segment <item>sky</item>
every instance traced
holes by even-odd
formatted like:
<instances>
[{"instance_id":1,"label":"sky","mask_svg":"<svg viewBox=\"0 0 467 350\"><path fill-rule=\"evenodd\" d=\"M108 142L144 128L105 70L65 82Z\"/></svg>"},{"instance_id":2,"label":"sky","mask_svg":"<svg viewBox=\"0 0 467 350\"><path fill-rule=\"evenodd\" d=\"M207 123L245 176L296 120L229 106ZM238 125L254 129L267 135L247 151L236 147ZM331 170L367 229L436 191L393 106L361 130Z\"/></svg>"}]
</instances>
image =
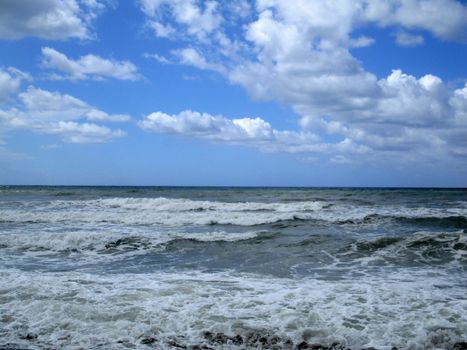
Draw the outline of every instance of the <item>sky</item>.
<instances>
[{"instance_id":1,"label":"sky","mask_svg":"<svg viewBox=\"0 0 467 350\"><path fill-rule=\"evenodd\" d=\"M451 0L234 0L230 1L214 0L1 0L0 5L0 184L208 186L320 186L467 187L467 2Z\"/></svg>"}]
</instances>

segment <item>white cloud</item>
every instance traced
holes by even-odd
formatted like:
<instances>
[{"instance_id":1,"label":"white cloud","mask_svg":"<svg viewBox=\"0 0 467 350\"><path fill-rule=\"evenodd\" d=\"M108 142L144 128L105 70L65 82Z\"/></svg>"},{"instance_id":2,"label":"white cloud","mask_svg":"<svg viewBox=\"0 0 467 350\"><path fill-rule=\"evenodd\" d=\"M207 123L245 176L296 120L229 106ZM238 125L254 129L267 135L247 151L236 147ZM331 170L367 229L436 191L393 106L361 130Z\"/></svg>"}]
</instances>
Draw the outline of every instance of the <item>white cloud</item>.
<instances>
[{"instance_id":1,"label":"white cloud","mask_svg":"<svg viewBox=\"0 0 467 350\"><path fill-rule=\"evenodd\" d=\"M199 69L208 70L212 70L220 72L224 72L224 67L220 64L211 63L206 60L206 58L201 55L196 49L192 48L183 48L185 49L175 50L171 53L177 58L180 63L193 66Z\"/></svg>"},{"instance_id":2,"label":"white cloud","mask_svg":"<svg viewBox=\"0 0 467 350\"><path fill-rule=\"evenodd\" d=\"M234 15L236 15L242 18L246 18L250 15L252 11L252 7L248 1L249 0L232 0L227 3L227 9L230 14L231 18L236 16Z\"/></svg>"},{"instance_id":3,"label":"white cloud","mask_svg":"<svg viewBox=\"0 0 467 350\"><path fill-rule=\"evenodd\" d=\"M132 118L127 115L110 115L91 106L85 102L67 94L62 94L57 92L53 92L29 86L27 90L18 95L21 102L27 112L33 115L38 119L45 121L55 121L74 120L80 118L84 118L89 120L93 120L113 122L123 122L128 121Z\"/></svg>"},{"instance_id":4,"label":"white cloud","mask_svg":"<svg viewBox=\"0 0 467 350\"><path fill-rule=\"evenodd\" d=\"M465 40L467 27L467 6L455 0L397 0L383 1L367 1L364 13L365 19L375 22L382 26L397 25L410 29L420 29L428 31L437 37L446 40Z\"/></svg>"},{"instance_id":5,"label":"white cloud","mask_svg":"<svg viewBox=\"0 0 467 350\"><path fill-rule=\"evenodd\" d=\"M167 58L158 54L152 53L154 54L146 53L144 55L145 58L153 59L162 64L170 64L175 63L173 62Z\"/></svg>"},{"instance_id":6,"label":"white cloud","mask_svg":"<svg viewBox=\"0 0 467 350\"><path fill-rule=\"evenodd\" d=\"M416 46L424 44L424 40L423 36L419 35L413 35L406 32L400 32L396 34L396 43L401 46Z\"/></svg>"},{"instance_id":7,"label":"white cloud","mask_svg":"<svg viewBox=\"0 0 467 350\"><path fill-rule=\"evenodd\" d=\"M76 143L103 143L124 136L125 132L119 129L115 130L103 125L99 125L87 121L112 122L122 122L132 120L128 115L111 115L92 106L81 100L69 95L44 90L30 86L26 90L17 95L18 102L9 107L0 109L0 127L5 132L16 129L22 129L44 134L53 134L60 135L65 142Z\"/></svg>"},{"instance_id":8,"label":"white cloud","mask_svg":"<svg viewBox=\"0 0 467 350\"><path fill-rule=\"evenodd\" d=\"M42 134L55 134L61 136L64 142L73 143L103 143L125 136L125 132L119 129L115 130L111 129L106 126L98 125L93 123L57 120L41 120L41 113L35 114L33 111L13 109L5 110L0 109L0 126L6 130L23 129Z\"/></svg>"},{"instance_id":9,"label":"white cloud","mask_svg":"<svg viewBox=\"0 0 467 350\"><path fill-rule=\"evenodd\" d=\"M31 76L27 73L21 71L13 67L9 67L6 71L0 68L0 103L8 100L10 96L18 91L23 80L31 80Z\"/></svg>"},{"instance_id":10,"label":"white cloud","mask_svg":"<svg viewBox=\"0 0 467 350\"><path fill-rule=\"evenodd\" d=\"M70 38L88 39L92 37L91 26L92 21L103 11L108 1L86 0L87 1L65 0L23 0L19 1L15 0L2 0L0 3L0 39L19 39L31 36L52 40L58 40Z\"/></svg>"},{"instance_id":11,"label":"white cloud","mask_svg":"<svg viewBox=\"0 0 467 350\"><path fill-rule=\"evenodd\" d=\"M219 19L216 33L206 31L204 36L196 36L178 22L175 5L169 5L164 1L147 0L142 2L144 11L150 20L156 18L164 25L170 24L191 40L188 48L184 39L179 40L181 48L172 51L179 63L218 72L231 82L242 86L256 99L278 101L291 107L298 115L299 131L279 131L274 129L273 135L292 133L296 141L293 145L280 141L275 137L267 141L267 149L292 152L337 152L331 157L338 162L350 160L349 152L355 155L364 154L366 159L372 154L403 159L427 159L431 157L460 156L467 153L467 145L460 135L467 135L465 125L466 107L463 89L454 90L439 78L430 74L420 77L404 73L396 67L387 77L380 78L365 69L361 62L352 55L351 49L373 44L374 38L355 36L355 29L371 25L389 27L399 33L396 39L400 45L414 45L423 43L423 35L432 35L443 40L464 41L467 37L467 6L453 0L395 0L357 1L295 0L293 6L282 0L259 0L248 11L256 11L240 19L229 13L232 8L220 1L216 6L216 14L222 14L226 19ZM202 135L193 133L185 116L167 116L163 118L146 118L142 126L160 132L168 132L229 142L232 133L224 130L235 130L233 120L224 118L221 130L210 127ZM298 137L308 133L320 135L321 139L310 142ZM245 138L248 144L260 148L252 139ZM235 18L233 31L229 18ZM409 34L414 31L420 36Z\"/></svg>"},{"instance_id":12,"label":"white cloud","mask_svg":"<svg viewBox=\"0 0 467 350\"><path fill-rule=\"evenodd\" d=\"M91 54L83 56L76 60L69 59L66 55L48 47L42 48L42 60L41 65L45 68L53 69L63 74L57 76L58 78L76 80L93 79L97 80L107 78L135 81L141 78L135 65L127 61L118 61L105 59Z\"/></svg>"},{"instance_id":13,"label":"white cloud","mask_svg":"<svg viewBox=\"0 0 467 350\"><path fill-rule=\"evenodd\" d=\"M208 35L214 32L219 26L222 19L221 15L217 12L219 4L215 1L204 1L201 7L196 0L140 0L142 11L150 18L148 25L153 28L158 36L168 36L174 32L172 26L162 24L156 19L165 15L164 9L168 8L171 19L177 24L183 26L188 34L202 40L206 39Z\"/></svg>"},{"instance_id":14,"label":"white cloud","mask_svg":"<svg viewBox=\"0 0 467 350\"><path fill-rule=\"evenodd\" d=\"M367 47L373 45L375 41L373 38L368 37L364 36L361 36L357 38L353 38L349 39L349 46L355 48Z\"/></svg>"},{"instance_id":15,"label":"white cloud","mask_svg":"<svg viewBox=\"0 0 467 350\"><path fill-rule=\"evenodd\" d=\"M60 122L50 125L48 130L44 132L55 134L58 134L62 136L65 142L72 143L101 143L108 142L116 138L122 137L126 135L121 129L113 130L107 127L90 123L79 123L71 121L60 121Z\"/></svg>"},{"instance_id":16,"label":"white cloud","mask_svg":"<svg viewBox=\"0 0 467 350\"><path fill-rule=\"evenodd\" d=\"M248 118L230 119L219 115L215 116L207 113L201 113L187 110L175 115L171 115L161 112L155 112L145 117L139 124L142 129L158 133L165 133L199 138L217 142L254 148L266 152L276 152L305 153L309 152L330 153L338 151L348 154L362 154L368 151L366 147L358 145L347 139L334 143L326 143L317 135L309 131L304 130L296 131L274 129L266 120L259 118Z\"/></svg>"},{"instance_id":17,"label":"white cloud","mask_svg":"<svg viewBox=\"0 0 467 350\"><path fill-rule=\"evenodd\" d=\"M457 124L467 127L467 82L462 89L456 89L453 94L449 101L450 106L455 110L454 117Z\"/></svg>"},{"instance_id":18,"label":"white cloud","mask_svg":"<svg viewBox=\"0 0 467 350\"><path fill-rule=\"evenodd\" d=\"M175 29L170 25L163 25L160 23L156 21L151 21L149 24L150 27L154 29L156 36L168 38L169 37L175 33Z\"/></svg>"},{"instance_id":19,"label":"white cloud","mask_svg":"<svg viewBox=\"0 0 467 350\"><path fill-rule=\"evenodd\" d=\"M274 136L274 132L270 124L259 118L228 119L221 116L214 116L207 113L201 113L188 110L176 115L171 115L161 112L155 112L145 117L139 124L142 128L156 132L176 134L180 134L188 136L194 136L214 140L220 140L228 142L235 142L244 141L250 139L257 142L257 138L262 139L272 139Z\"/></svg>"},{"instance_id":20,"label":"white cloud","mask_svg":"<svg viewBox=\"0 0 467 350\"><path fill-rule=\"evenodd\" d=\"M103 111L96 109L93 108L88 110L85 114L85 118L92 121L113 122L127 122L131 120L131 116L124 114L114 114L110 115L107 113Z\"/></svg>"},{"instance_id":21,"label":"white cloud","mask_svg":"<svg viewBox=\"0 0 467 350\"><path fill-rule=\"evenodd\" d=\"M415 77L403 73L399 70L394 70L387 78L378 81L384 95L378 99L378 103L373 110L368 112L368 117L372 117L374 121L386 123L395 123L410 126L433 126L442 124L449 121L449 117L453 114L448 105L449 93L447 89L440 78L432 75L426 75L417 80Z\"/></svg>"},{"instance_id":22,"label":"white cloud","mask_svg":"<svg viewBox=\"0 0 467 350\"><path fill-rule=\"evenodd\" d=\"M0 102L7 100L8 97L13 93L18 90L18 89L20 85L20 80L18 79L13 78L9 73L4 71L0 71Z\"/></svg>"}]
</instances>

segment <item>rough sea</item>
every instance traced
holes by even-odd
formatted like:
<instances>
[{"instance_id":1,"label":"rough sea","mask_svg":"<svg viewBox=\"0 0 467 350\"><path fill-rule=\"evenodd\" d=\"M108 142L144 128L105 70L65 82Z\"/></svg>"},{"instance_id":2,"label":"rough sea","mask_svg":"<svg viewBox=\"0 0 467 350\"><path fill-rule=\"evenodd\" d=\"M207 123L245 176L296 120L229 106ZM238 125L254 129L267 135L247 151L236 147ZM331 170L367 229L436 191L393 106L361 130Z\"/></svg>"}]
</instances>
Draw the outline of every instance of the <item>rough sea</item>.
<instances>
[{"instance_id":1,"label":"rough sea","mask_svg":"<svg viewBox=\"0 0 467 350\"><path fill-rule=\"evenodd\" d=\"M32 187L0 186L0 349L254 349L305 349L320 343L323 347L359 349L373 347L377 349L453 349L467 341L467 190L413 189L293 188Z\"/></svg>"}]
</instances>

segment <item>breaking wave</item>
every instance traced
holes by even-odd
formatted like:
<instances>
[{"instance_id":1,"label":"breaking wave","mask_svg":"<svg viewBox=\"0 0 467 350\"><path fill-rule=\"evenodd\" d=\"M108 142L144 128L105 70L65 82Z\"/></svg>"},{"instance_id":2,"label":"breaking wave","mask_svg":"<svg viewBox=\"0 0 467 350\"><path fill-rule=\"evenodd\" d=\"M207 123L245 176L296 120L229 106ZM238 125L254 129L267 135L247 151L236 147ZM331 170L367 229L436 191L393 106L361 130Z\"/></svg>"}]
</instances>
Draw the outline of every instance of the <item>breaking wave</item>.
<instances>
[{"instance_id":1,"label":"breaking wave","mask_svg":"<svg viewBox=\"0 0 467 350\"><path fill-rule=\"evenodd\" d=\"M275 334L281 339L289 339L296 344L305 341L312 343L330 344L337 342L352 349L370 348L389 349L394 346L403 349L449 349L455 343L463 340L467 318L464 288L457 287L449 277L418 277L408 273L393 272L381 277L328 282L311 279L290 279L266 278L249 274L182 272L172 273L128 274L109 275L78 273L29 273L13 270L1 270L3 282L0 286L0 300L4 308L0 333L3 344L16 343L18 348L104 348L121 349L128 348L145 349L149 346L164 349L174 349L179 344L186 348L200 344L208 347L236 349L232 344L216 344L219 332L247 342L253 333L265 337Z\"/></svg>"},{"instance_id":2,"label":"breaking wave","mask_svg":"<svg viewBox=\"0 0 467 350\"><path fill-rule=\"evenodd\" d=\"M18 207L13 204L0 208L0 224L15 223L92 223L137 225L166 225L170 226L193 225L229 225L250 226L268 224L282 224L312 221L333 222L345 225L377 224L392 221L409 224L450 228L467 228L467 208L421 208L354 206L331 204L325 201L307 201L264 203L256 202L224 202L181 199L162 198L108 198L89 200L79 200L67 201L63 200L31 202Z\"/></svg>"},{"instance_id":3,"label":"breaking wave","mask_svg":"<svg viewBox=\"0 0 467 350\"><path fill-rule=\"evenodd\" d=\"M467 264L467 234L463 232L447 233L439 233L419 232L409 236L403 236L382 237L370 240L358 240L350 244L341 250L337 255L341 259L356 261L366 264L393 263L402 264L406 266L412 264L427 264L434 265L450 263Z\"/></svg>"},{"instance_id":4,"label":"breaking wave","mask_svg":"<svg viewBox=\"0 0 467 350\"><path fill-rule=\"evenodd\" d=\"M428 226L432 226L444 228L458 228L462 229L467 228L467 217L458 215L446 216L406 216L404 215L400 216L396 216L375 214L371 214L359 219L349 219L338 222L341 224L369 224L376 223L384 221L394 221L403 224L410 224Z\"/></svg>"},{"instance_id":5,"label":"breaking wave","mask_svg":"<svg viewBox=\"0 0 467 350\"><path fill-rule=\"evenodd\" d=\"M107 253L112 253L133 252L137 251L144 252L150 250L163 250L167 244L171 242L187 240L201 242L233 242L247 240L254 238L261 237L264 233L252 231L241 233L236 233L220 231L204 232L200 233L180 232L164 232L149 234L140 234L134 233L124 234L112 232L100 232L76 231L78 232L54 233L41 232L40 234L13 234L3 235L4 239L0 246L1 249L38 255L54 253L94 253L98 254Z\"/></svg>"}]
</instances>

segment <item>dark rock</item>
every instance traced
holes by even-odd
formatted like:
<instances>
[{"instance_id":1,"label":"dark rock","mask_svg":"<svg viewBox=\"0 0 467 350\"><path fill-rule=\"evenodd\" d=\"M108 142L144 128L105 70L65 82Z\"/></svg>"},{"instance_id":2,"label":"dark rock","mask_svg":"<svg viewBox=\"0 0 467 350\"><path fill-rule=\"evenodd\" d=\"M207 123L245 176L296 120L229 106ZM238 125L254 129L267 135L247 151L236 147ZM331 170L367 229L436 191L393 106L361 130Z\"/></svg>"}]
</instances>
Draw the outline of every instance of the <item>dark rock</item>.
<instances>
[{"instance_id":1,"label":"dark rock","mask_svg":"<svg viewBox=\"0 0 467 350\"><path fill-rule=\"evenodd\" d=\"M297 350L310 349L310 344L306 343L308 342L302 341L301 343L297 344Z\"/></svg>"},{"instance_id":2,"label":"dark rock","mask_svg":"<svg viewBox=\"0 0 467 350\"><path fill-rule=\"evenodd\" d=\"M245 342L247 345L251 345L256 344L260 336L259 334L255 333L248 333L245 337Z\"/></svg>"},{"instance_id":3,"label":"dark rock","mask_svg":"<svg viewBox=\"0 0 467 350\"><path fill-rule=\"evenodd\" d=\"M27 335L19 337L22 339L28 340L31 341L37 339L38 336L36 334L28 333Z\"/></svg>"},{"instance_id":4,"label":"dark rock","mask_svg":"<svg viewBox=\"0 0 467 350\"><path fill-rule=\"evenodd\" d=\"M212 341L216 343L222 344L226 344L229 341L230 337L229 337L223 333L217 333L213 339Z\"/></svg>"},{"instance_id":5,"label":"dark rock","mask_svg":"<svg viewBox=\"0 0 467 350\"><path fill-rule=\"evenodd\" d=\"M467 342L459 342L454 344L452 349L455 350L467 350Z\"/></svg>"},{"instance_id":6,"label":"dark rock","mask_svg":"<svg viewBox=\"0 0 467 350\"><path fill-rule=\"evenodd\" d=\"M200 344L198 345L190 346L190 350L213 350L215 349L204 344Z\"/></svg>"},{"instance_id":7,"label":"dark rock","mask_svg":"<svg viewBox=\"0 0 467 350\"><path fill-rule=\"evenodd\" d=\"M189 348L185 345L177 343L175 340L170 340L166 343L170 346L176 348L182 349L186 349Z\"/></svg>"},{"instance_id":8,"label":"dark rock","mask_svg":"<svg viewBox=\"0 0 467 350\"><path fill-rule=\"evenodd\" d=\"M204 332L203 335L205 339L212 343L225 344L227 343L230 338L226 335L224 333L220 333Z\"/></svg>"},{"instance_id":9,"label":"dark rock","mask_svg":"<svg viewBox=\"0 0 467 350\"><path fill-rule=\"evenodd\" d=\"M307 350L305 349L314 350L351 350L337 342L330 345L316 344L308 343L304 341L296 345L294 343L289 337L281 337L266 331L256 331L247 333L243 338L241 335L230 336L223 333L217 333L206 331L201 334L209 343L219 345L228 345L228 344L240 346L240 345L247 349L291 350ZM377 350L375 349L369 348L361 350Z\"/></svg>"},{"instance_id":10,"label":"dark rock","mask_svg":"<svg viewBox=\"0 0 467 350\"><path fill-rule=\"evenodd\" d=\"M243 340L242 336L238 335L237 335L233 337L227 335L223 333L204 332L203 335L205 339L212 343L222 344L226 344L231 343L235 345L239 345L243 344Z\"/></svg>"},{"instance_id":11,"label":"dark rock","mask_svg":"<svg viewBox=\"0 0 467 350\"><path fill-rule=\"evenodd\" d=\"M18 346L20 345L9 343L5 343L7 344L0 344L0 349L5 350L29 350L29 349L22 347Z\"/></svg>"},{"instance_id":12,"label":"dark rock","mask_svg":"<svg viewBox=\"0 0 467 350\"><path fill-rule=\"evenodd\" d=\"M329 346L321 344L310 344L304 341L303 341L297 345L297 350L303 350L307 349L314 350L350 350L338 343L334 343ZM367 349L370 350L372 349Z\"/></svg>"},{"instance_id":13,"label":"dark rock","mask_svg":"<svg viewBox=\"0 0 467 350\"><path fill-rule=\"evenodd\" d=\"M236 336L232 338L232 343L236 345L240 345L243 344L243 339L240 335L236 335Z\"/></svg>"},{"instance_id":14,"label":"dark rock","mask_svg":"<svg viewBox=\"0 0 467 350\"><path fill-rule=\"evenodd\" d=\"M124 240L122 239L117 239L116 241L110 242L106 244L105 243L105 248L108 249L117 247L124 243Z\"/></svg>"},{"instance_id":15,"label":"dark rock","mask_svg":"<svg viewBox=\"0 0 467 350\"><path fill-rule=\"evenodd\" d=\"M269 343L273 345L278 344L280 341L281 343L281 338L275 335L269 338Z\"/></svg>"},{"instance_id":16,"label":"dark rock","mask_svg":"<svg viewBox=\"0 0 467 350\"><path fill-rule=\"evenodd\" d=\"M213 341L211 340L214 339L214 335L215 337L214 333L208 331L204 331L206 332L203 332L203 337L209 341Z\"/></svg>"},{"instance_id":17,"label":"dark rock","mask_svg":"<svg viewBox=\"0 0 467 350\"><path fill-rule=\"evenodd\" d=\"M278 336L269 333L251 332L243 337L240 335L230 336L223 333L215 333L207 331L203 332L203 336L209 343L218 344L230 344L239 346L243 345L247 348L278 349L293 349L293 342L288 338L282 338Z\"/></svg>"},{"instance_id":18,"label":"dark rock","mask_svg":"<svg viewBox=\"0 0 467 350\"><path fill-rule=\"evenodd\" d=\"M157 339L153 337L149 336L148 337L144 337L141 341L141 344L149 345L154 343L157 342Z\"/></svg>"},{"instance_id":19,"label":"dark rock","mask_svg":"<svg viewBox=\"0 0 467 350\"><path fill-rule=\"evenodd\" d=\"M250 332L252 333L248 333L245 337L245 344L249 346L264 346L262 347L269 345L268 339L267 335L264 335L257 332Z\"/></svg>"}]
</instances>

